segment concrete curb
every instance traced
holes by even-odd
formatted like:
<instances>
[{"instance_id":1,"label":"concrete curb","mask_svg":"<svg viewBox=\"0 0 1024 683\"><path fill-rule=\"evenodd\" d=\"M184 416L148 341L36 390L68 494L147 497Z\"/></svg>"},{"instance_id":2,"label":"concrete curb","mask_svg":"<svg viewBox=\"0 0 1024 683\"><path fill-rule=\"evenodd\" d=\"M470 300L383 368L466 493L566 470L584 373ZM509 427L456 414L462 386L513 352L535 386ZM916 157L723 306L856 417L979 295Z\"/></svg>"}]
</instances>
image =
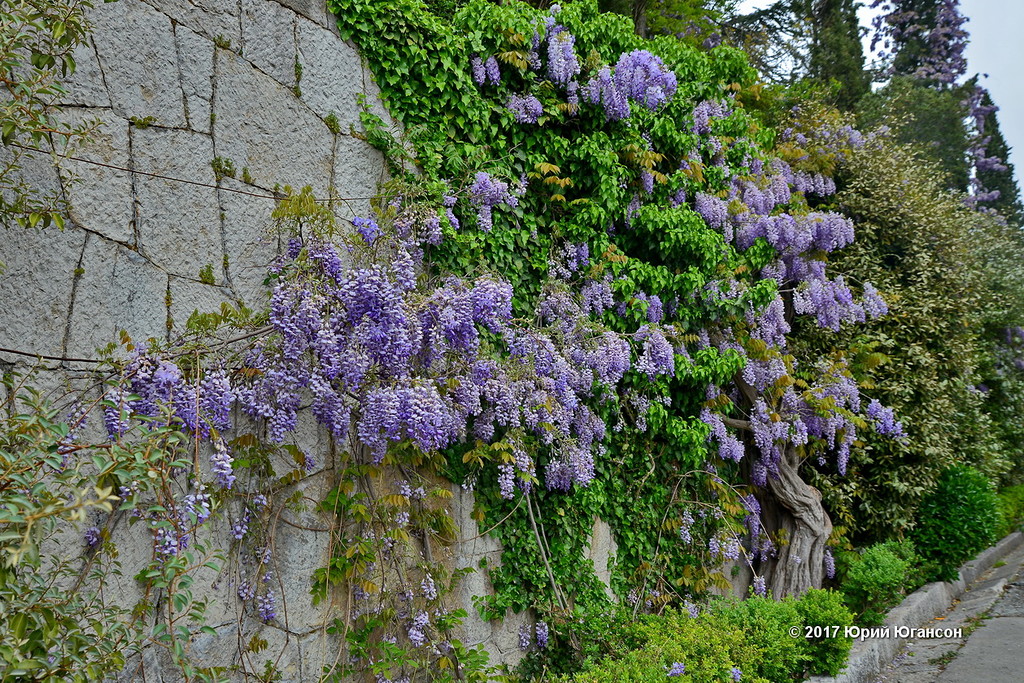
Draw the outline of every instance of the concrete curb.
<instances>
[{"instance_id":1,"label":"concrete curb","mask_svg":"<svg viewBox=\"0 0 1024 683\"><path fill-rule=\"evenodd\" d=\"M906 627L915 628L945 613L953 601L963 594L968 586L973 583L999 560L1024 545L1024 533L1014 532L963 565L959 571L959 578L952 582L936 582L928 584L906 597L902 603L890 611L884 624L887 628ZM807 680L813 683L868 683L888 665L905 644L906 638L875 638L854 642L846 667L837 677L814 676Z\"/></svg>"}]
</instances>

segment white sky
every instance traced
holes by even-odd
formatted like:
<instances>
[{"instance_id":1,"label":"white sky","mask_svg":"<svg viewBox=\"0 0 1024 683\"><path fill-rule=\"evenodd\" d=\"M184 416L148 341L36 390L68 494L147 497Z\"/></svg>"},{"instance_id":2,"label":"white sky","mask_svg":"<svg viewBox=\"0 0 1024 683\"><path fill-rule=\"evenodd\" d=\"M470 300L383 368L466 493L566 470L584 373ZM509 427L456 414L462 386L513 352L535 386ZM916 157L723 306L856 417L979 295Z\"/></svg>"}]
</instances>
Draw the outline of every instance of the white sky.
<instances>
[{"instance_id":1,"label":"white sky","mask_svg":"<svg viewBox=\"0 0 1024 683\"><path fill-rule=\"evenodd\" d=\"M1024 171L1024 83L1021 79L1021 71L1024 67L1024 0L960 0L961 12L970 19L965 27L970 34L970 42L967 49L968 77L976 73L989 75L980 79L980 83L990 91L994 103L1000 107L998 115L1001 130L1012 151L1010 161L1014 164L1018 183ZM773 0L742 0L740 9L747 12L771 5ZM870 13L862 7L860 14L862 24L868 26Z\"/></svg>"}]
</instances>

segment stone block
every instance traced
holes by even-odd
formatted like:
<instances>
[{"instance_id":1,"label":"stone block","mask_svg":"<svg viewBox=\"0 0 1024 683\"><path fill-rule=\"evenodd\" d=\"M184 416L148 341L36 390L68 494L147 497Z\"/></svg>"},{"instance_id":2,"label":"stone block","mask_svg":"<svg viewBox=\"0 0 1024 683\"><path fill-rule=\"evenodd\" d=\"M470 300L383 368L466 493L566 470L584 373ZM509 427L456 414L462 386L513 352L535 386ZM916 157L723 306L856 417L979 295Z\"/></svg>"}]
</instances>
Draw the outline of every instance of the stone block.
<instances>
[{"instance_id":1,"label":"stone block","mask_svg":"<svg viewBox=\"0 0 1024 683\"><path fill-rule=\"evenodd\" d=\"M504 619L499 623L493 624L491 639L483 645L491 655L491 663L513 667L525 657L525 653L519 648L519 631L521 626L533 627L533 620L532 609L516 614L508 610Z\"/></svg>"},{"instance_id":2,"label":"stone block","mask_svg":"<svg viewBox=\"0 0 1024 683\"><path fill-rule=\"evenodd\" d=\"M76 150L74 155L87 161L66 160L62 162L65 193L70 204L70 217L78 225L119 243L131 245L135 244L134 227L134 207L132 175L127 169L131 167L127 121L106 110L65 109L61 119L73 126L96 120L99 113L101 124L91 135L89 142Z\"/></svg>"},{"instance_id":3,"label":"stone block","mask_svg":"<svg viewBox=\"0 0 1024 683\"><path fill-rule=\"evenodd\" d=\"M228 259L228 282L236 297L250 307L259 307L266 303L268 295L264 283L269 267L281 250L281 239L272 229L271 213L275 207L275 200L256 197L236 192L262 192L234 179L222 178L218 192L223 215L223 231L225 248Z\"/></svg>"},{"instance_id":4,"label":"stone block","mask_svg":"<svg viewBox=\"0 0 1024 683\"><path fill-rule=\"evenodd\" d=\"M371 71L368 66L364 61L362 65L363 73L362 79L363 85L363 89L370 112L375 114L383 120L391 132L397 137L401 137L401 127L388 110L383 100L380 89L373 76Z\"/></svg>"},{"instance_id":5,"label":"stone block","mask_svg":"<svg viewBox=\"0 0 1024 683\"><path fill-rule=\"evenodd\" d=\"M493 663L505 661L496 649L494 639L500 635L506 627L504 623L487 621L481 617L474 603L474 598L494 594L488 571L501 565L501 543L490 535L481 535L476 521L472 516L475 498L472 492L453 485L452 517L460 536L452 548L453 562L455 569L472 568L473 572L465 575L456 588L454 595L457 605L468 613L462 623L460 636L466 646L481 645L491 653ZM481 559L486 561L486 568L480 568Z\"/></svg>"},{"instance_id":6,"label":"stone block","mask_svg":"<svg viewBox=\"0 0 1024 683\"><path fill-rule=\"evenodd\" d=\"M171 273L191 279L198 279L200 269L207 264L213 264L216 274L222 266L223 246L214 172L211 165L214 158L213 142L209 136L190 131L155 128L133 128L131 132L135 168L171 178L207 183L209 188L159 177L138 176L136 180L140 245L146 255Z\"/></svg>"},{"instance_id":7,"label":"stone block","mask_svg":"<svg viewBox=\"0 0 1024 683\"><path fill-rule=\"evenodd\" d=\"M604 585L606 593L610 599L615 600L615 596L610 587L613 558L617 550L617 544L611 532L610 526L600 518L595 518L590 538L584 556L593 561L596 576Z\"/></svg>"},{"instance_id":8,"label":"stone block","mask_svg":"<svg viewBox=\"0 0 1024 683\"><path fill-rule=\"evenodd\" d=\"M166 338L166 305L167 276L159 269L139 253L89 234L82 256L81 265L83 270L76 285L69 329L69 337L66 350L69 355L88 357L93 355L96 349L118 340L118 330L126 329L139 347L149 337Z\"/></svg>"},{"instance_id":9,"label":"stone block","mask_svg":"<svg viewBox=\"0 0 1024 683\"><path fill-rule=\"evenodd\" d=\"M309 680L321 680L320 676L336 670L345 647L342 642L340 637L328 634L322 629L313 633L300 637L299 642L303 657L303 675Z\"/></svg>"},{"instance_id":10,"label":"stone block","mask_svg":"<svg viewBox=\"0 0 1024 683\"><path fill-rule=\"evenodd\" d=\"M378 192L378 187L387 177L383 155L364 141L350 136L340 135L336 139L334 170L334 182L335 194L340 200L337 204L337 213L343 218L350 219L355 216L365 216L370 214L370 201Z\"/></svg>"},{"instance_id":11,"label":"stone block","mask_svg":"<svg viewBox=\"0 0 1024 683\"><path fill-rule=\"evenodd\" d=\"M281 4L302 16L318 24L327 28L332 28L336 30L337 18L329 11L325 0L276 0Z\"/></svg>"},{"instance_id":12,"label":"stone block","mask_svg":"<svg viewBox=\"0 0 1024 683\"><path fill-rule=\"evenodd\" d=\"M137 683L142 680L163 682L179 680L179 672L166 648L151 645L143 649L141 653L127 658L126 666L113 679L118 683Z\"/></svg>"},{"instance_id":13,"label":"stone block","mask_svg":"<svg viewBox=\"0 0 1024 683\"><path fill-rule=\"evenodd\" d=\"M186 123L179 79L178 63L172 25L169 17L139 0L130 0L123 2L98 4L89 15L94 24L93 38L113 108L123 118L153 118L158 125L170 127L184 127Z\"/></svg>"},{"instance_id":14,"label":"stone block","mask_svg":"<svg viewBox=\"0 0 1024 683\"><path fill-rule=\"evenodd\" d=\"M352 125L360 130L358 96L364 92L362 81L363 71L361 58L354 46L327 29L301 18L297 22L298 52L302 70L300 85L303 100L323 119L333 112L337 118L343 133L347 133Z\"/></svg>"},{"instance_id":15,"label":"stone block","mask_svg":"<svg viewBox=\"0 0 1024 683\"><path fill-rule=\"evenodd\" d=\"M91 38L77 46L73 53L77 69L63 83L67 92L58 99L59 104L63 106L76 106L109 108L111 104L104 79L93 42Z\"/></svg>"},{"instance_id":16,"label":"stone block","mask_svg":"<svg viewBox=\"0 0 1024 683\"><path fill-rule=\"evenodd\" d=\"M265 0L242 0L243 14L242 26L243 56L258 69L289 88L295 86L295 65L297 54L295 43L295 27L296 15L278 3Z\"/></svg>"},{"instance_id":17,"label":"stone block","mask_svg":"<svg viewBox=\"0 0 1024 683\"><path fill-rule=\"evenodd\" d=\"M283 683L304 683L310 680L320 680L315 671L313 676L308 678L304 675L302 651L297 636L270 625L258 630L258 635L267 642L267 648L259 653L244 653L240 658L242 680L261 680L265 672L265 662L272 662L280 677L271 679ZM247 643L257 631L243 628L242 643ZM232 641L232 647L237 648L237 641Z\"/></svg>"},{"instance_id":18,"label":"stone block","mask_svg":"<svg viewBox=\"0 0 1024 683\"><path fill-rule=\"evenodd\" d=\"M183 332L190 316L196 311L203 313L219 312L222 302L231 302L233 298L230 289L223 286L205 284L189 279L172 276L169 279L171 331L179 333ZM220 274L220 264L214 264L214 274Z\"/></svg>"},{"instance_id":19,"label":"stone block","mask_svg":"<svg viewBox=\"0 0 1024 683\"><path fill-rule=\"evenodd\" d=\"M197 633L192 637L190 652L196 665L203 666L225 666L236 659L238 655L238 640L239 625L237 621L233 621L220 624L207 624L216 630L216 634L204 633Z\"/></svg>"},{"instance_id":20,"label":"stone block","mask_svg":"<svg viewBox=\"0 0 1024 683\"><path fill-rule=\"evenodd\" d=\"M214 43L210 40L183 25L179 24L175 28L175 34L183 94L185 98L186 113L190 128L200 132L209 133L211 129L211 102L213 94L213 63L215 48Z\"/></svg>"},{"instance_id":21,"label":"stone block","mask_svg":"<svg viewBox=\"0 0 1024 683\"><path fill-rule=\"evenodd\" d=\"M275 576L271 583L277 597L278 621L290 631L303 632L325 622L327 602L313 607L311 591L313 571L326 565L330 536L329 532L312 531L291 526L282 522L274 539L274 559L273 564ZM315 519L313 528L328 526L323 520ZM312 526L305 522L302 526Z\"/></svg>"},{"instance_id":22,"label":"stone block","mask_svg":"<svg viewBox=\"0 0 1024 683\"><path fill-rule=\"evenodd\" d=\"M236 0L143 0L173 19L175 23L184 25L211 40L220 39L227 41L237 50L241 45L241 27L239 5ZM129 0L129 2L136 2L139 0Z\"/></svg>"},{"instance_id":23,"label":"stone block","mask_svg":"<svg viewBox=\"0 0 1024 683\"><path fill-rule=\"evenodd\" d=\"M310 184L318 197L325 197L331 173L333 136L322 121L294 96L290 90L229 51L217 50L217 80L214 107L216 118L213 129L217 142L217 155L231 160L239 173L247 166L255 183L263 188L271 188L276 184L289 185L297 189Z\"/></svg>"},{"instance_id":24,"label":"stone block","mask_svg":"<svg viewBox=\"0 0 1024 683\"><path fill-rule=\"evenodd\" d=\"M477 522L472 516L475 500L473 492L452 484L452 515L453 521L460 534L453 548L456 568L472 567L476 568L481 558L488 557L500 558L502 547L501 543L495 538L486 534L481 535Z\"/></svg>"},{"instance_id":25,"label":"stone block","mask_svg":"<svg viewBox=\"0 0 1024 683\"><path fill-rule=\"evenodd\" d=\"M4 247L1 259L6 266L0 274L0 346L30 353L49 355L61 355L70 306L75 270L79 262L86 237L83 231L70 227L63 231L52 228L41 230L14 228L3 231ZM30 360L25 358L0 353L0 357L13 362Z\"/></svg>"}]
</instances>

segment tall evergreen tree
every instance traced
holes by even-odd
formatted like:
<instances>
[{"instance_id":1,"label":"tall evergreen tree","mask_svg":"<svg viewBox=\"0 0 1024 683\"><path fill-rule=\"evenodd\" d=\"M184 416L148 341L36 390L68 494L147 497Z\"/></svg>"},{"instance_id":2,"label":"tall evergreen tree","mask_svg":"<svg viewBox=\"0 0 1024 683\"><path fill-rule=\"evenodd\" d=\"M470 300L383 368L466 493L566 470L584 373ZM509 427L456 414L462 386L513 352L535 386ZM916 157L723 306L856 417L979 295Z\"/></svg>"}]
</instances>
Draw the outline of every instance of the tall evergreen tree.
<instances>
[{"instance_id":1,"label":"tall evergreen tree","mask_svg":"<svg viewBox=\"0 0 1024 683\"><path fill-rule=\"evenodd\" d=\"M965 125L965 118L977 116L979 101L973 84L959 84L968 67L964 54L969 34L963 27L967 19L960 11L959 0L873 0L871 7L880 11L874 22L876 30L872 43L873 50L881 41L883 50L880 56L891 60L887 74L892 77L888 86L875 97L866 98L859 115L862 122L885 123L894 127L898 141L915 144L923 155L938 162L945 173L950 188L966 192L971 188L974 201L982 201L986 198L979 191L973 157L984 156L984 148Z\"/></svg>"},{"instance_id":2,"label":"tall evergreen tree","mask_svg":"<svg viewBox=\"0 0 1024 683\"><path fill-rule=\"evenodd\" d=\"M722 17L733 12L738 0L599 0L598 5L601 10L625 15L632 18L638 35L674 34L680 37L699 37L698 44L704 42L707 48L716 45L721 41L719 23Z\"/></svg>"},{"instance_id":3,"label":"tall evergreen tree","mask_svg":"<svg viewBox=\"0 0 1024 683\"><path fill-rule=\"evenodd\" d=\"M874 21L876 29L872 44L873 49L881 40L886 53L893 58L889 75L912 76L940 87L953 85L966 71L966 60L964 56L968 35L963 25L967 20L960 11L959 0L873 0L871 7L882 11Z\"/></svg>"},{"instance_id":4,"label":"tall evergreen tree","mask_svg":"<svg viewBox=\"0 0 1024 683\"><path fill-rule=\"evenodd\" d=\"M988 90L983 90L980 109L985 115L979 122L979 134L985 142L983 158L976 161L977 178L982 189L988 192L999 191L999 196L987 204L1001 213L1009 220L1019 225L1024 224L1024 206L1021 202L1019 187L1015 178L1013 165L1009 161L1010 149L1001 133L996 113L998 109L993 103Z\"/></svg>"},{"instance_id":5,"label":"tall evergreen tree","mask_svg":"<svg viewBox=\"0 0 1024 683\"><path fill-rule=\"evenodd\" d=\"M835 103L841 110L848 111L870 90L870 78L864 67L864 56L856 10L856 3L852 0L806 0L806 12L811 21L812 31L809 60L810 77L825 82L836 81L839 87Z\"/></svg>"},{"instance_id":6,"label":"tall evergreen tree","mask_svg":"<svg viewBox=\"0 0 1024 683\"><path fill-rule=\"evenodd\" d=\"M886 87L863 98L858 107L857 118L862 129L870 130L882 125L891 128L895 140L901 143L914 145L921 156L936 163L944 176L946 187L966 193L971 186L971 166L969 158L971 138L965 122L968 112L964 104L965 94L962 90L937 89L916 78L900 76L892 79Z\"/></svg>"}]
</instances>

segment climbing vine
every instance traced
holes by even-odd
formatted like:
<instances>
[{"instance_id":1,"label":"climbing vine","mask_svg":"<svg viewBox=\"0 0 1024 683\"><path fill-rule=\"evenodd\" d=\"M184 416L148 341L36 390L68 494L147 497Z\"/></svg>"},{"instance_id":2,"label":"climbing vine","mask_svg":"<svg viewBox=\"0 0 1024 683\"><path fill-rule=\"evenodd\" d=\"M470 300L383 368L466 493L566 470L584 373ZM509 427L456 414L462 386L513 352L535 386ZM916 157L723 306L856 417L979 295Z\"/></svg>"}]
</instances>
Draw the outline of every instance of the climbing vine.
<instances>
[{"instance_id":1,"label":"climbing vine","mask_svg":"<svg viewBox=\"0 0 1024 683\"><path fill-rule=\"evenodd\" d=\"M820 507L816 524L785 528L774 541L759 524L761 502L796 505L768 485L799 464L798 454L838 454L833 466L843 473L858 428L873 427L898 438L901 432L890 411L876 402L861 402L854 369L843 351L799 371L784 342L793 313L809 315L826 330L885 314L887 304L868 282L853 290L843 279L826 276L827 254L853 241L852 222L819 206L836 188L831 178L837 163L865 144L865 137L840 120L816 130L774 130L760 126L743 106L760 92L741 53L723 47L704 53L669 38L640 40L626 22L582 1L540 12L522 4L472 3L446 26L410 2L372 3L335 0L342 31L362 46L393 115L406 127L416 169L428 179L469 187L469 201L450 201L447 216L454 233L427 251L431 263L458 274L491 267L508 278L514 289L513 310L525 316L543 309L544 284L552 275L572 278L585 310L609 329L632 335L655 323L673 329L673 370L659 377L636 371L626 374L616 405L631 418L610 434L590 485L565 497L534 492L532 506L507 502L493 492L493 478L474 479L480 517L504 543L510 560L491 573L498 595L481 603L483 614L494 618L532 606L555 617L602 602L581 555L594 515L612 522L619 547L615 585L621 597L653 609L694 598L727 581L709 572L724 559L737 559L733 542L742 519L751 522L743 556L772 574L775 593L799 592L820 581L831 560L826 544L831 526ZM474 451L457 448L449 452L450 476L461 482ZM790 534L809 526L816 534L790 549ZM519 182L515 203L506 201L505 189ZM700 503L717 499L710 522Z\"/></svg>"},{"instance_id":2,"label":"climbing vine","mask_svg":"<svg viewBox=\"0 0 1024 683\"><path fill-rule=\"evenodd\" d=\"M861 395L860 348L839 349L801 365L787 344L795 315L831 332L886 314L887 303L869 282L850 283L828 271L829 256L854 240L854 224L825 204L835 192L834 168L871 141L840 120L773 131L747 110L761 92L741 52L721 46L705 53L670 37L641 40L627 22L584 0L540 11L522 3L471 2L446 25L413 0L331 0L343 35L359 44L406 139L395 139L380 119L364 112L362 135L385 153L392 176L367 214L339 227L328 202L286 187L274 216L287 247L268 272L269 306L265 313L233 308L191 317L185 338L142 350L123 338L127 359L110 362L109 383L91 395L104 416L105 441L29 425L32 446L52 454L91 454L99 489L53 515L77 521L83 504L112 512L103 526L86 529L86 544L113 556L119 519L146 528L152 539L151 560L137 576L144 590L122 639L162 646L187 678L218 679L231 671L192 663L191 638L203 629L205 601L192 590L203 569L225 577L244 614L263 623L286 623L274 541L286 512L320 512L330 544L324 565L312 569L310 599L330 616L323 630L345 644L321 674L330 681L356 675L379 680L487 680L488 653L460 641L458 627L467 616L450 598L464 573L443 563L440 550L460 536L449 509L453 483L474 494L473 517L504 549L501 567L483 567L496 591L475 601L485 620L532 610L520 634L520 648L535 653L523 671L569 671L586 653L588 618L609 610L609 598L584 553L596 517L610 523L617 546L611 589L631 616L673 608L699 612L698 601L737 582L762 595L802 594L830 571L830 519L798 470L806 459L842 475L860 429L899 439L903 430L890 408ZM76 655L55 654L53 631L40 627L31 663L62 676ZM30 566L32 513L9 520L11 566ZM242 646L244 672L273 681L277 663L258 661L268 644L255 635ZM307 420L322 430L327 447L311 453Z\"/></svg>"}]
</instances>

